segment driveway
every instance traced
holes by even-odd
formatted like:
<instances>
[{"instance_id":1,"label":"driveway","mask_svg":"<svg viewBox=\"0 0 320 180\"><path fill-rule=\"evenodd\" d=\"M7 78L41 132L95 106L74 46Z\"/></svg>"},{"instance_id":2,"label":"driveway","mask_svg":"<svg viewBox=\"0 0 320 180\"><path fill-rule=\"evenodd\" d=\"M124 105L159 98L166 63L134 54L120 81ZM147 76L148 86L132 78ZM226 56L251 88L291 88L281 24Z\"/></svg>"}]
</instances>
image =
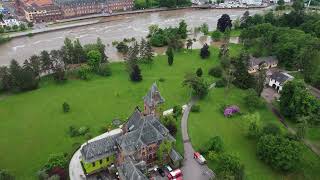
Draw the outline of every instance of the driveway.
<instances>
[{"instance_id":1,"label":"driveway","mask_svg":"<svg viewBox=\"0 0 320 180\"><path fill-rule=\"evenodd\" d=\"M183 114L181 124L183 141L184 143L184 158L182 170L183 174L183 178L186 180L208 180L213 178L210 178L214 176L214 175L213 171L206 166L208 165L200 165L193 157L193 153L195 152L193 148L189 138L187 124L188 126L188 118L192 105L197 101L194 97L187 106Z\"/></svg>"}]
</instances>

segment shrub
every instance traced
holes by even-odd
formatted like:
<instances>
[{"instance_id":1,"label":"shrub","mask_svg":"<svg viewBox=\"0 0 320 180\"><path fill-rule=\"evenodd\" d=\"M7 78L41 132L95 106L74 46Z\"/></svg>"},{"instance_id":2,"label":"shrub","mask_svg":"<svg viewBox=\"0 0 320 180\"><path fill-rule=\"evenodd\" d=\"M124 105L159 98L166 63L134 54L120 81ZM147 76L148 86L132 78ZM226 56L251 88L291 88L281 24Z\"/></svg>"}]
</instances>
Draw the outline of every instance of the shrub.
<instances>
[{"instance_id":1,"label":"shrub","mask_svg":"<svg viewBox=\"0 0 320 180\"><path fill-rule=\"evenodd\" d=\"M159 82L165 82L165 79L163 78L159 78Z\"/></svg>"},{"instance_id":2,"label":"shrub","mask_svg":"<svg viewBox=\"0 0 320 180\"><path fill-rule=\"evenodd\" d=\"M58 167L63 168L63 169L67 168L68 162L68 161L65 155L61 153L56 153L58 154L51 154L49 157L48 161L45 163L44 168L47 172L52 170L53 168Z\"/></svg>"},{"instance_id":3,"label":"shrub","mask_svg":"<svg viewBox=\"0 0 320 180\"><path fill-rule=\"evenodd\" d=\"M177 127L176 120L172 117L174 116L165 116L161 118L161 121L164 125L169 131L171 135L175 136L177 132Z\"/></svg>"},{"instance_id":4,"label":"shrub","mask_svg":"<svg viewBox=\"0 0 320 180\"><path fill-rule=\"evenodd\" d=\"M68 103L64 102L62 105L63 111L65 113L69 112L70 110L70 105Z\"/></svg>"},{"instance_id":5,"label":"shrub","mask_svg":"<svg viewBox=\"0 0 320 180\"><path fill-rule=\"evenodd\" d=\"M177 105L173 107L173 116L176 120L182 113L182 107L179 105Z\"/></svg>"},{"instance_id":6,"label":"shrub","mask_svg":"<svg viewBox=\"0 0 320 180\"><path fill-rule=\"evenodd\" d=\"M267 123L262 129L262 134L267 135L279 135L281 134L281 130L280 130L279 126L273 123Z\"/></svg>"},{"instance_id":7,"label":"shrub","mask_svg":"<svg viewBox=\"0 0 320 180\"><path fill-rule=\"evenodd\" d=\"M210 75L214 77L218 78L222 77L223 70L222 69L220 66L215 66L217 67L210 68L209 72L209 76Z\"/></svg>"},{"instance_id":8,"label":"shrub","mask_svg":"<svg viewBox=\"0 0 320 180\"><path fill-rule=\"evenodd\" d=\"M223 151L224 149L224 145L222 140L220 136L216 136L210 139L208 144L209 150L209 151L213 151L218 153Z\"/></svg>"},{"instance_id":9,"label":"shrub","mask_svg":"<svg viewBox=\"0 0 320 180\"><path fill-rule=\"evenodd\" d=\"M112 73L111 70L110 66L107 64L101 64L98 69L97 73L102 76L111 76Z\"/></svg>"},{"instance_id":10,"label":"shrub","mask_svg":"<svg viewBox=\"0 0 320 180\"><path fill-rule=\"evenodd\" d=\"M72 125L68 127L70 128L69 129L68 132L70 137L74 137L79 136L78 130Z\"/></svg>"},{"instance_id":11,"label":"shrub","mask_svg":"<svg viewBox=\"0 0 320 180\"><path fill-rule=\"evenodd\" d=\"M14 180L15 178L14 177L8 170L4 169L0 169L0 180Z\"/></svg>"},{"instance_id":12,"label":"shrub","mask_svg":"<svg viewBox=\"0 0 320 180\"><path fill-rule=\"evenodd\" d=\"M220 88L225 87L227 83L225 79L221 79L217 81L215 87Z\"/></svg>"},{"instance_id":13,"label":"shrub","mask_svg":"<svg viewBox=\"0 0 320 180\"><path fill-rule=\"evenodd\" d=\"M202 69L200 68L198 68L196 72L196 75L199 77L201 77L203 73Z\"/></svg>"},{"instance_id":14,"label":"shrub","mask_svg":"<svg viewBox=\"0 0 320 180\"><path fill-rule=\"evenodd\" d=\"M90 75L91 69L88 65L82 65L79 70L78 73L79 78L83 80L88 80L90 79Z\"/></svg>"},{"instance_id":15,"label":"shrub","mask_svg":"<svg viewBox=\"0 0 320 180\"><path fill-rule=\"evenodd\" d=\"M242 170L240 169L243 169L243 165L240 164L240 161L238 157L228 154L223 154L219 156L217 160L218 168L217 166L216 170L221 178L222 179L228 179L227 177L233 176L237 176L238 172ZM235 179L237 179L236 177Z\"/></svg>"},{"instance_id":16,"label":"shrub","mask_svg":"<svg viewBox=\"0 0 320 180\"><path fill-rule=\"evenodd\" d=\"M256 90L250 89L248 94L244 99L244 101L246 105L249 110L250 111L254 111L254 110L262 107L263 103L259 96L258 95L255 91Z\"/></svg>"},{"instance_id":17,"label":"shrub","mask_svg":"<svg viewBox=\"0 0 320 180\"><path fill-rule=\"evenodd\" d=\"M46 171L47 170L42 169L38 171L37 174L39 180L46 180L50 177L49 176Z\"/></svg>"},{"instance_id":18,"label":"shrub","mask_svg":"<svg viewBox=\"0 0 320 180\"><path fill-rule=\"evenodd\" d=\"M237 106L233 105L228 107L224 110L224 116L226 117L230 117L234 115L235 114L240 112L240 108Z\"/></svg>"},{"instance_id":19,"label":"shrub","mask_svg":"<svg viewBox=\"0 0 320 180\"><path fill-rule=\"evenodd\" d=\"M193 105L191 108L191 112L200 112L200 105Z\"/></svg>"},{"instance_id":20,"label":"shrub","mask_svg":"<svg viewBox=\"0 0 320 180\"><path fill-rule=\"evenodd\" d=\"M286 172L295 170L299 166L301 162L302 150L301 146L298 142L294 141L291 141L281 136L265 135L260 138L258 143L257 146L257 154L260 159L271 166L272 167L279 170Z\"/></svg>"},{"instance_id":21,"label":"shrub","mask_svg":"<svg viewBox=\"0 0 320 180\"><path fill-rule=\"evenodd\" d=\"M222 33L220 31L216 30L212 32L211 37L213 41L219 41L221 39Z\"/></svg>"},{"instance_id":22,"label":"shrub","mask_svg":"<svg viewBox=\"0 0 320 180\"><path fill-rule=\"evenodd\" d=\"M89 132L89 128L85 126L83 126L79 128L78 133L80 135L84 135Z\"/></svg>"}]
</instances>

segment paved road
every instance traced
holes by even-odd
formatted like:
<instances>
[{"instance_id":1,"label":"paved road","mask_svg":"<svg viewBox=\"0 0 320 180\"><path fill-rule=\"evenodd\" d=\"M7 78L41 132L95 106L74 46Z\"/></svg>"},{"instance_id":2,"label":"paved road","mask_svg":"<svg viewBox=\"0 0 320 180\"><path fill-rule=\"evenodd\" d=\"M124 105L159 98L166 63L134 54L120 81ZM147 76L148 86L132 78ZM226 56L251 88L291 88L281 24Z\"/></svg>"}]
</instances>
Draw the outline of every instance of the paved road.
<instances>
[{"instance_id":1,"label":"paved road","mask_svg":"<svg viewBox=\"0 0 320 180\"><path fill-rule=\"evenodd\" d=\"M193 158L194 149L193 149L188 133L188 127L187 129L188 123L188 118L192 105L197 101L194 97L187 106L183 114L181 124L183 141L184 143L184 158L182 170L183 172L183 176L185 180L209 180L213 173L206 165L201 165L196 161Z\"/></svg>"}]
</instances>

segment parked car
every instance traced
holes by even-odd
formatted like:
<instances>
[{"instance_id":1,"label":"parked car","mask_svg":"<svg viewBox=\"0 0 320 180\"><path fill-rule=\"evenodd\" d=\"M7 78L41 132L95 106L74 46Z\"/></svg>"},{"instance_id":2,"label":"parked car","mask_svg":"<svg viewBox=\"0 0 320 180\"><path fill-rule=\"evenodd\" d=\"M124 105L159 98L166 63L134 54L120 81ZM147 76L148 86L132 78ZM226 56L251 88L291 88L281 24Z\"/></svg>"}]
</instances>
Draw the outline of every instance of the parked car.
<instances>
[{"instance_id":1,"label":"parked car","mask_svg":"<svg viewBox=\"0 0 320 180\"><path fill-rule=\"evenodd\" d=\"M206 159L198 152L194 152L194 159L196 159L198 163L202 165L206 163Z\"/></svg>"},{"instance_id":2,"label":"parked car","mask_svg":"<svg viewBox=\"0 0 320 180\"><path fill-rule=\"evenodd\" d=\"M159 174L163 177L165 177L165 172L160 168L157 169L157 170Z\"/></svg>"},{"instance_id":3,"label":"parked car","mask_svg":"<svg viewBox=\"0 0 320 180\"><path fill-rule=\"evenodd\" d=\"M173 169L168 165L165 166L165 168L169 171L167 172L171 172Z\"/></svg>"},{"instance_id":4,"label":"parked car","mask_svg":"<svg viewBox=\"0 0 320 180\"><path fill-rule=\"evenodd\" d=\"M176 169L176 170L170 172L167 177L168 177L169 180L183 180L183 175L181 170L180 169Z\"/></svg>"}]
</instances>

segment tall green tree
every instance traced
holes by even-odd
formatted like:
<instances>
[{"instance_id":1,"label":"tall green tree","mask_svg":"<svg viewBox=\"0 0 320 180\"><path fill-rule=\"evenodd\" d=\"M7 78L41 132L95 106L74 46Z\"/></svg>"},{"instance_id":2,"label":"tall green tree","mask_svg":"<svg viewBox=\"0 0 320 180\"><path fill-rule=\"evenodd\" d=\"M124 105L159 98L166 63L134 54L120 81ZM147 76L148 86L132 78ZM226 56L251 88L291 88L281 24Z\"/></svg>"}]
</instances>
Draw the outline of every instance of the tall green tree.
<instances>
[{"instance_id":1,"label":"tall green tree","mask_svg":"<svg viewBox=\"0 0 320 180\"><path fill-rule=\"evenodd\" d=\"M248 52L242 52L239 58L235 61L234 65L236 68L234 74L235 80L234 78L233 84L238 87L242 89L247 89L253 87L255 82L254 81L254 77L248 73L248 65L249 55L246 53Z\"/></svg>"},{"instance_id":2,"label":"tall green tree","mask_svg":"<svg viewBox=\"0 0 320 180\"><path fill-rule=\"evenodd\" d=\"M168 60L169 67L170 66L172 65L174 60L174 56L173 49L170 47L169 46L166 52Z\"/></svg>"},{"instance_id":3,"label":"tall green tree","mask_svg":"<svg viewBox=\"0 0 320 180\"><path fill-rule=\"evenodd\" d=\"M86 60L86 55L84 50L79 40L80 39L76 39L73 43L73 52L75 61L79 64L85 62Z\"/></svg>"},{"instance_id":4,"label":"tall green tree","mask_svg":"<svg viewBox=\"0 0 320 180\"><path fill-rule=\"evenodd\" d=\"M226 29L231 29L232 27L232 20L231 20L229 15L228 14L223 14L219 19L218 18L217 29L222 32L225 32Z\"/></svg>"},{"instance_id":5,"label":"tall green tree","mask_svg":"<svg viewBox=\"0 0 320 180\"><path fill-rule=\"evenodd\" d=\"M180 21L178 29L178 33L182 39L186 39L187 37L187 23L183 20L181 21Z\"/></svg>"},{"instance_id":6,"label":"tall green tree","mask_svg":"<svg viewBox=\"0 0 320 180\"><path fill-rule=\"evenodd\" d=\"M92 71L93 69L96 73L101 63L102 57L101 53L100 52L96 50L91 50L93 51L88 52L87 56L88 60L88 64L92 69Z\"/></svg>"},{"instance_id":7,"label":"tall green tree","mask_svg":"<svg viewBox=\"0 0 320 180\"><path fill-rule=\"evenodd\" d=\"M205 97L208 93L208 91L209 85L201 78L192 73L193 74L187 74L186 73L185 78L183 82L183 85L188 87L192 89L193 94L201 99Z\"/></svg>"}]
</instances>

